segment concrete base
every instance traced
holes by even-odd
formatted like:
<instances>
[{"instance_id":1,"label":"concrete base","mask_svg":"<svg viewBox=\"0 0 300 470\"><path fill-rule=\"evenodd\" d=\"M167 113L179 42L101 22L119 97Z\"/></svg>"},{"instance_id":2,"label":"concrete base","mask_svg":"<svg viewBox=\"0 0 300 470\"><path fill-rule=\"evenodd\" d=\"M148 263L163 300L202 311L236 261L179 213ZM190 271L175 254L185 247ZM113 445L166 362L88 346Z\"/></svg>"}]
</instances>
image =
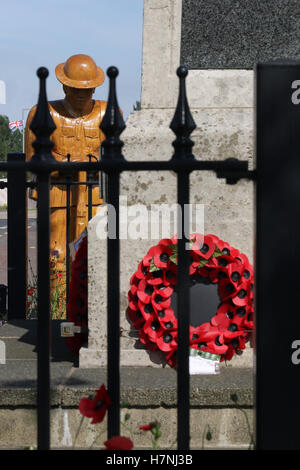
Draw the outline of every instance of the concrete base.
<instances>
[{"instance_id":1,"label":"concrete base","mask_svg":"<svg viewBox=\"0 0 300 470\"><path fill-rule=\"evenodd\" d=\"M191 449L224 450L238 449L243 450L249 449L253 428L252 423L249 431L245 414L250 423L252 422L252 410L246 409L239 410L235 409L191 409ZM165 450L176 449L176 427L177 417L176 410L158 407L154 409L122 409L123 420L126 413L130 413L130 419L126 424L126 429L122 429L121 435L128 437L134 442L134 449L145 450L151 450L151 434L139 430L140 424L147 424L157 419L161 424L162 436L159 441L159 448ZM0 433L0 449L23 449L30 446L37 446L36 411L31 409L0 409L1 428ZM73 446L77 430L80 424L81 416L77 409L59 408L51 410L51 448L70 450ZM106 418L102 424L93 425L86 417L75 444L75 450L102 449L107 438L106 429L107 424ZM206 434L209 429L213 438L210 441L206 440Z\"/></svg>"},{"instance_id":2,"label":"concrete base","mask_svg":"<svg viewBox=\"0 0 300 470\"><path fill-rule=\"evenodd\" d=\"M121 349L120 362L122 367L136 366L145 367L150 366L155 368L170 367L166 362L163 354L159 351L151 352L144 349L142 343L137 342L141 349L134 349L133 347L130 349ZM87 368L107 367L107 350L105 349L100 350L96 348L92 348L82 347L80 351L80 367L84 369ZM253 366L254 357L253 353L253 349L248 343L241 356L235 355L228 363L222 362L220 365L221 369L234 367L241 368L245 367L248 368Z\"/></svg>"},{"instance_id":3,"label":"concrete base","mask_svg":"<svg viewBox=\"0 0 300 470\"><path fill-rule=\"evenodd\" d=\"M208 449L248 449L253 431L253 378L251 369L228 369L223 370L219 376L191 377L190 409L191 431L191 448L201 449L203 445ZM162 436L160 442L160 449L176 448L177 416L176 372L170 369L138 368L127 367L121 369L121 419L124 423L125 413L130 413L130 418L126 423L127 428L121 427L121 434L129 437L133 440L135 449L151 449L150 435L139 430L139 426L157 420L161 423ZM37 444L36 411L36 360L9 360L6 365L0 365L0 449L20 449ZM101 368L84 370L72 367L71 363L51 363L51 448L70 449L74 445L75 437L81 421L81 416L78 410L78 404L81 398L90 396L102 383L106 383L106 369ZM85 418L75 446L76 449L87 449L94 443L93 448L102 447L106 437L106 418L102 424L91 425L91 420ZM204 439L209 428L212 436L210 441ZM237 396L237 402L232 399L233 395Z\"/></svg>"}]
</instances>

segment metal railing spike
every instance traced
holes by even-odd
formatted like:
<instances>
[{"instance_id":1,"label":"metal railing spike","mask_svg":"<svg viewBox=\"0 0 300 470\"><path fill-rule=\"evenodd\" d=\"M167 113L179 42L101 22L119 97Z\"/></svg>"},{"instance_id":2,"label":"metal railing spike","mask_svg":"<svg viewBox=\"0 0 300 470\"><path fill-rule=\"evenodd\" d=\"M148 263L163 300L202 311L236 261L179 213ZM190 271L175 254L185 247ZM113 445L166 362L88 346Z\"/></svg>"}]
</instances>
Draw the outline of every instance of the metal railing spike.
<instances>
[{"instance_id":1,"label":"metal railing spike","mask_svg":"<svg viewBox=\"0 0 300 470\"><path fill-rule=\"evenodd\" d=\"M30 126L30 128L37 138L32 144L34 148L35 152L31 160L32 161L45 161L43 162L55 161L55 159L51 152L54 143L49 138L56 128L55 124L50 114L47 98L46 89L46 79L49 74L48 69L44 67L40 67L37 71L37 75L40 81L40 85L39 96L36 111Z\"/></svg>"},{"instance_id":2,"label":"metal railing spike","mask_svg":"<svg viewBox=\"0 0 300 470\"><path fill-rule=\"evenodd\" d=\"M124 160L121 150L124 144L119 137L126 127L119 107L116 92L116 78L119 73L118 69L114 66L112 66L107 69L107 75L109 78L109 93L107 106L105 114L100 125L100 129L104 132L106 139L102 142L103 152L103 160L108 158L113 159Z\"/></svg>"},{"instance_id":3,"label":"metal railing spike","mask_svg":"<svg viewBox=\"0 0 300 470\"><path fill-rule=\"evenodd\" d=\"M186 93L186 88L185 81L188 74L188 69L184 65L177 68L177 75L179 78L179 93L177 105L174 116L170 125L171 130L175 133L176 137L175 141L172 144L175 150L172 159L196 159L192 153L192 148L194 143L189 137L190 135L196 127L195 122L190 111Z\"/></svg>"}]
</instances>

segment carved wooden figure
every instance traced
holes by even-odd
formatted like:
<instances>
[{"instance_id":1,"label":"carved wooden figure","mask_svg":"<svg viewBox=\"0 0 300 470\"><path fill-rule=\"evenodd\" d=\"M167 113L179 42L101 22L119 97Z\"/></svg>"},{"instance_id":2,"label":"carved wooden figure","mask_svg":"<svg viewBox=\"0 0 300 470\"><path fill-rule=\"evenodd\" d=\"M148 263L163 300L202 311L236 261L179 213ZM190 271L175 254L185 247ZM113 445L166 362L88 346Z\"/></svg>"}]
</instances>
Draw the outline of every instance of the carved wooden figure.
<instances>
[{"instance_id":1,"label":"carved wooden figure","mask_svg":"<svg viewBox=\"0 0 300 470\"><path fill-rule=\"evenodd\" d=\"M98 159L100 146L105 137L99 127L106 110L106 102L91 99L96 88L104 82L104 71L96 65L93 59L85 54L72 55L65 63L56 66L56 76L63 85L63 89L65 93L65 99L49 102L49 110L57 128L50 137L54 143L53 154L58 161L67 161L67 154L70 154L70 161L89 161L89 153ZM65 272L66 242L66 185L52 186L50 192L50 221L51 225L50 242L50 250L59 253L57 267L59 271ZM88 188L84 185L71 186L70 197L70 241L77 239L88 223ZM30 160L34 152L32 145L35 137L29 127L35 113L36 105L29 112L26 125L25 144L26 160ZM99 187L94 187L92 191L92 216L94 216L103 201L99 196ZM66 179L65 175L54 172L51 175L51 182L57 183ZM86 181L86 172L73 172L73 180ZM35 189L31 194L31 199L36 199L37 195Z\"/></svg>"}]
</instances>

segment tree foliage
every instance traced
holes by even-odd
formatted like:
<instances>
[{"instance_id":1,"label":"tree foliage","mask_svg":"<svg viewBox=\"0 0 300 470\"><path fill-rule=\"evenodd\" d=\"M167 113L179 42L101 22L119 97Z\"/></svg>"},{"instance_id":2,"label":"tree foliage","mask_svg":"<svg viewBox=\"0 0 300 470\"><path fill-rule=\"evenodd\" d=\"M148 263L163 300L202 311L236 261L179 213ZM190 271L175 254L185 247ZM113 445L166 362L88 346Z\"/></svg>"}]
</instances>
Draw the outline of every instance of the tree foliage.
<instances>
[{"instance_id":1,"label":"tree foliage","mask_svg":"<svg viewBox=\"0 0 300 470\"><path fill-rule=\"evenodd\" d=\"M16 152L22 152L22 134L19 129L15 130L14 132L10 130L8 126L9 122L9 118L4 115L0 115L0 161L7 161L7 153Z\"/></svg>"},{"instance_id":2,"label":"tree foliage","mask_svg":"<svg viewBox=\"0 0 300 470\"><path fill-rule=\"evenodd\" d=\"M140 101L136 101L136 103L137 104L133 105L133 109L134 111L138 111L141 110L141 103Z\"/></svg>"}]
</instances>

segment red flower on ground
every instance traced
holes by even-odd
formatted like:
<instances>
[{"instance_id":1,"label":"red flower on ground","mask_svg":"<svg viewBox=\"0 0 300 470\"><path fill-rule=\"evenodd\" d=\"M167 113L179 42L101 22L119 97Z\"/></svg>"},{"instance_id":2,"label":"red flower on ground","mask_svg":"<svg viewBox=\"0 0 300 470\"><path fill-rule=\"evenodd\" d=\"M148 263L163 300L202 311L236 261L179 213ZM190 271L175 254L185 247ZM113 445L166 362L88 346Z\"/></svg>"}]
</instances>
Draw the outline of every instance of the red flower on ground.
<instances>
[{"instance_id":1,"label":"red flower on ground","mask_svg":"<svg viewBox=\"0 0 300 470\"><path fill-rule=\"evenodd\" d=\"M154 422L150 423L146 425L142 425L138 428L141 430L146 431L151 431L157 424L157 422Z\"/></svg>"},{"instance_id":2,"label":"red flower on ground","mask_svg":"<svg viewBox=\"0 0 300 470\"><path fill-rule=\"evenodd\" d=\"M96 390L96 394L93 399L87 398L82 398L79 403L79 410L82 415L89 418L93 418L91 424L95 424L99 422L102 422L105 416L107 409L111 404L111 401L107 391L104 384L102 384L99 390Z\"/></svg>"},{"instance_id":3,"label":"red flower on ground","mask_svg":"<svg viewBox=\"0 0 300 470\"><path fill-rule=\"evenodd\" d=\"M115 436L104 442L104 446L105 444L107 450L131 450L133 447L133 443L129 438L122 436Z\"/></svg>"}]
</instances>

